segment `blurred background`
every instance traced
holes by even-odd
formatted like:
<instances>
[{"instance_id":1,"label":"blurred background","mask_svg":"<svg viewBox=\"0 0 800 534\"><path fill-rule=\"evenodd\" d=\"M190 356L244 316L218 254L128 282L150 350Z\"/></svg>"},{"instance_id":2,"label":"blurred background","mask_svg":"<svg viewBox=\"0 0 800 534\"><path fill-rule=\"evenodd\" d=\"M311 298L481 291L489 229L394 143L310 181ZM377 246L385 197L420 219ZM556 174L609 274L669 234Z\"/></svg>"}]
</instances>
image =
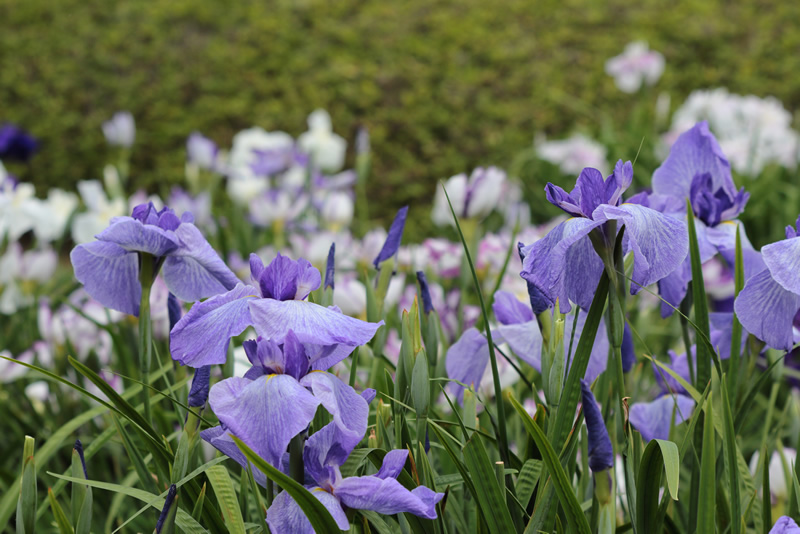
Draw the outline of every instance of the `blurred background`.
<instances>
[{"instance_id":1,"label":"blurred background","mask_svg":"<svg viewBox=\"0 0 800 534\"><path fill-rule=\"evenodd\" d=\"M306 116L317 107L329 110L335 131L349 140L347 163L352 163L355 132L361 125L369 130L373 154L368 193L372 215L388 220L399 205L412 204L411 235L426 235L430 225L428 208L438 180L483 165L496 165L521 178L527 197L540 199L533 207L533 220L542 221L556 213L543 205L542 184L561 180L556 168L531 158L535 138L560 138L578 130L607 146L609 162L638 157L637 178L643 185L660 159L651 147L669 124L669 114L695 89L725 87L733 93L776 96L791 113L800 105L800 3L775 0L743 2L684 0L665 4L656 0L595 2L583 0L508 0L499 5L478 0L381 2L376 0L232 2L177 0L169 2L78 0L1 0L0 13L0 121L16 123L39 139L39 152L26 164L6 163L9 171L43 191L51 185L71 190L79 180L99 179L114 149L106 144L100 125L118 110L129 110L136 119L136 142L131 161L131 184L164 195L171 184L183 181L186 137L196 129L226 148L237 131L255 125L296 135L306 130ZM633 95L620 91L603 66L633 40L645 40L665 57L665 71L656 84ZM667 118L653 120L658 103Z\"/></svg>"}]
</instances>

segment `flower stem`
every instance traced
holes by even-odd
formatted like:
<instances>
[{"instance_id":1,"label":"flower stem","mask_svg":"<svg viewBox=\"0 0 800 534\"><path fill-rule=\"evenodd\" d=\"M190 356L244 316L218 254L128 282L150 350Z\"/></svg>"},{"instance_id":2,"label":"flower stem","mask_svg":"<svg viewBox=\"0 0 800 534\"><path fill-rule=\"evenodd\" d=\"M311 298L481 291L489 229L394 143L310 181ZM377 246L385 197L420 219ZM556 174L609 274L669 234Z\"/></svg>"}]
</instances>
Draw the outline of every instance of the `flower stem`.
<instances>
[{"instance_id":1,"label":"flower stem","mask_svg":"<svg viewBox=\"0 0 800 534\"><path fill-rule=\"evenodd\" d=\"M155 260L152 256L142 254L140 258L140 268L139 275L141 287L141 299L139 313L139 356L140 378L143 384L142 392L146 421L151 422L151 414L149 384L149 374L151 366L152 352L152 323L150 317L150 293L155 274L154 264Z\"/></svg>"},{"instance_id":2,"label":"flower stem","mask_svg":"<svg viewBox=\"0 0 800 534\"><path fill-rule=\"evenodd\" d=\"M290 476L296 481L302 485L304 482L305 474L304 470L303 453L305 437L305 432L301 432L292 439L289 446L290 460Z\"/></svg>"}]
</instances>

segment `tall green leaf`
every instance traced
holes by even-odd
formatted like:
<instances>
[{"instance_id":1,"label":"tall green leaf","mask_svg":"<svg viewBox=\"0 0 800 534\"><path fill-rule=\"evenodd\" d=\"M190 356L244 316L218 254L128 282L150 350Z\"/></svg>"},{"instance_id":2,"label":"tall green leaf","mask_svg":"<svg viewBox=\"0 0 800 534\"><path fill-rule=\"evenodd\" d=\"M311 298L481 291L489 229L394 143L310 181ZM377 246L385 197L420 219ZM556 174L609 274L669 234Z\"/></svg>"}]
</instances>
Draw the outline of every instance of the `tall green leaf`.
<instances>
[{"instance_id":1,"label":"tall green leaf","mask_svg":"<svg viewBox=\"0 0 800 534\"><path fill-rule=\"evenodd\" d=\"M736 437L734 430L732 412L727 384L727 376L723 376L722 385L722 399L724 424L723 445L725 457L725 465L728 472L728 479L730 483L730 491L729 495L731 515L731 534L740 534L743 530L739 478Z\"/></svg>"},{"instance_id":2,"label":"tall green leaf","mask_svg":"<svg viewBox=\"0 0 800 534\"><path fill-rule=\"evenodd\" d=\"M717 483L715 471L716 463L716 450L713 411L712 395L710 395L705 405L705 416L703 432L702 450L700 464L699 493L697 497L698 505L698 514L696 534L715 533L716 497L716 489Z\"/></svg>"},{"instance_id":3,"label":"tall green leaf","mask_svg":"<svg viewBox=\"0 0 800 534\"><path fill-rule=\"evenodd\" d=\"M591 530L587 519L577 499L561 464L552 446L541 429L533 421L523 406L511 395L510 400L523 422L525 429L534 440L541 454L548 473L551 477L560 502L567 514L568 519L575 530L581 534L590 534Z\"/></svg>"},{"instance_id":4,"label":"tall green leaf","mask_svg":"<svg viewBox=\"0 0 800 534\"><path fill-rule=\"evenodd\" d=\"M674 442L664 440L654 439L648 443L642 456L638 473L636 489L638 494L636 501L637 511L636 515L637 533L657 533L662 531L663 517L659 510L659 494L663 470L666 474L668 493L674 500L678 500L678 489L680 469L680 462L678 448Z\"/></svg>"},{"instance_id":5,"label":"tall green leaf","mask_svg":"<svg viewBox=\"0 0 800 534\"><path fill-rule=\"evenodd\" d=\"M479 434L473 434L472 438L468 441L463 450L465 463L477 490L477 499L482 514L490 532L497 534L502 534L516 531L506 502L504 486L501 486L495 475L495 469L488 456L482 442Z\"/></svg>"},{"instance_id":6,"label":"tall green leaf","mask_svg":"<svg viewBox=\"0 0 800 534\"><path fill-rule=\"evenodd\" d=\"M229 533L234 534L243 534L245 531L244 523L233 484L226 468L221 465L215 465L207 470L206 474L210 482L214 491Z\"/></svg>"}]
</instances>

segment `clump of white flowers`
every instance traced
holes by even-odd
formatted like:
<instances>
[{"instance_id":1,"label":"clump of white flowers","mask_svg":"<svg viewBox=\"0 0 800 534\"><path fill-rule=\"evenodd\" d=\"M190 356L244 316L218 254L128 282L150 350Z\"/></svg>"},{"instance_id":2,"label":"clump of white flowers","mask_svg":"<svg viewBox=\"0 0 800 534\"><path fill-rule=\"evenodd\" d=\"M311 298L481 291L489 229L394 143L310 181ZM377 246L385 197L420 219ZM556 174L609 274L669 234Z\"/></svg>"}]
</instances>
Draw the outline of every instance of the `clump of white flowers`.
<instances>
[{"instance_id":1,"label":"clump of white flowers","mask_svg":"<svg viewBox=\"0 0 800 534\"><path fill-rule=\"evenodd\" d=\"M645 41L636 41L628 44L622 54L609 59L605 65L605 72L613 77L616 85L620 90L626 93L633 93L639 90L643 84L650 86L654 85L660 78L663 73L665 65L664 57L661 53L651 50Z\"/></svg>"},{"instance_id":2,"label":"clump of white flowers","mask_svg":"<svg viewBox=\"0 0 800 534\"><path fill-rule=\"evenodd\" d=\"M606 147L594 140L582 134L578 133L562 140L547 141L542 137L536 139L534 143L537 156L541 159L557 166L565 175L577 175L584 167L591 167L600 170L604 175L608 175L607 152Z\"/></svg>"},{"instance_id":3,"label":"clump of white flowers","mask_svg":"<svg viewBox=\"0 0 800 534\"><path fill-rule=\"evenodd\" d=\"M693 91L684 104L674 113L670 130L664 138L667 145L671 145L679 135L701 120L707 120L710 128L717 138L723 151L728 157L732 167L736 172L753 177L759 175L765 166L773 163L788 168L795 168L798 160L798 147L800 143L800 136L791 126L792 116L775 97L762 98L752 95L740 95L731 93L725 88Z\"/></svg>"}]
</instances>

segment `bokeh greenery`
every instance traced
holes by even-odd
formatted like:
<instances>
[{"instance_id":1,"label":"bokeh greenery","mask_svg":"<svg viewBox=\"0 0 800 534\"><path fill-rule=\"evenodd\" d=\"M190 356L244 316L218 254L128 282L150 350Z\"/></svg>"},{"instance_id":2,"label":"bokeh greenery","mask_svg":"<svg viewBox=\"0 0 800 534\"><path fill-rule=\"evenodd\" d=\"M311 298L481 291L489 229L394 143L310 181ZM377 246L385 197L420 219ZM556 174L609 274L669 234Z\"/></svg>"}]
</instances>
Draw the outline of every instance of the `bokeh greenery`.
<instances>
[{"instance_id":1,"label":"bokeh greenery","mask_svg":"<svg viewBox=\"0 0 800 534\"><path fill-rule=\"evenodd\" d=\"M666 56L667 70L655 90L669 92L674 109L692 89L725 86L735 92L778 96L790 110L800 105L800 3L771 0L732 3L722 0L641 1L513 0L497 3L476 0L383 2L374 0L232 2L176 0L170 2L81 0L2 0L0 10L0 120L13 121L35 133L43 146L28 168L11 170L40 186L69 187L80 179L97 178L110 155L99 126L118 109L130 109L137 121L137 141L133 161L134 184L162 192L183 177L185 138L198 129L225 147L237 130L253 125L302 133L307 114L317 106L330 110L337 131L351 139L360 123L370 128L375 158L369 193L373 213L380 216L407 202L422 206L430 200L437 180L485 163L508 167L539 131L551 136L581 128L599 137L612 121L619 128L631 123L632 97L618 91L603 70L604 59L619 53L628 41L643 38ZM642 133L635 131L612 151L612 157L634 157Z\"/></svg>"}]
</instances>

